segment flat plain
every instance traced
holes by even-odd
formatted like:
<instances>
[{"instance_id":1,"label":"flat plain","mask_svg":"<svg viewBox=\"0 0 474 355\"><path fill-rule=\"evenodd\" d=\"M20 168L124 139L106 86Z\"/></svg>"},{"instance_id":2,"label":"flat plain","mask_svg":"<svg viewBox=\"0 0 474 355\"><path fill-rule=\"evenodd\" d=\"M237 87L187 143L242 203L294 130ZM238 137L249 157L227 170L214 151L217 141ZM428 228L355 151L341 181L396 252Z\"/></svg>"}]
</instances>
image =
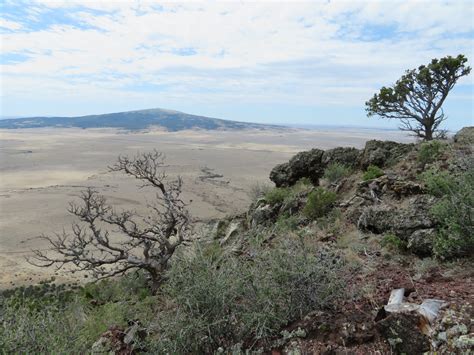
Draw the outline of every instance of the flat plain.
<instances>
[{"instance_id":1,"label":"flat plain","mask_svg":"<svg viewBox=\"0 0 474 355\"><path fill-rule=\"evenodd\" d=\"M286 161L297 152L314 148L328 149L340 146L362 147L368 139L380 139L406 142L412 140L399 132L362 129L328 129L312 130L292 129L221 131L190 131L168 132L153 130L142 132L126 132L109 129L84 129L42 128L28 129L0 130L0 289L9 287L29 284L54 276L60 281L76 280L78 276L67 270L57 272L53 269L37 268L27 263L25 258L30 255L32 249L47 249L48 245L35 238L41 234L50 235L68 229L74 220L67 212L68 202L75 201L82 190L92 186L99 191L118 209L129 209L145 214L147 202L152 202L153 196L147 189L138 189L135 181L116 173L109 172L107 167L114 163L118 155L131 155L156 149L166 155L165 168L170 177L181 175L184 183L184 200L189 203L190 212L196 221L203 221L244 212L250 203L249 193L251 186L257 183L271 183L268 178L269 172L275 165Z\"/></svg>"}]
</instances>

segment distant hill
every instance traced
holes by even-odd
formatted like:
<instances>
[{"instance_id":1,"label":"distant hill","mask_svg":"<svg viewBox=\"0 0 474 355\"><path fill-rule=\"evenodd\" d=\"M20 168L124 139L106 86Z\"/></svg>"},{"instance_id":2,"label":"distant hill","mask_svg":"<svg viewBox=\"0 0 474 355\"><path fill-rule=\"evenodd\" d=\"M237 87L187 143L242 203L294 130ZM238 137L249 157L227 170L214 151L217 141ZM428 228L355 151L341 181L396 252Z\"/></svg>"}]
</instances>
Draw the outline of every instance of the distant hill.
<instances>
[{"instance_id":1,"label":"distant hill","mask_svg":"<svg viewBox=\"0 0 474 355\"><path fill-rule=\"evenodd\" d=\"M0 129L36 128L47 127L109 128L117 128L129 130L141 130L153 127L161 128L170 131L178 131L192 129L219 130L260 129L278 128L280 126L251 123L226 120L194 115L176 111L161 109L152 109L105 114L74 117L35 117L8 119L0 120Z\"/></svg>"}]
</instances>

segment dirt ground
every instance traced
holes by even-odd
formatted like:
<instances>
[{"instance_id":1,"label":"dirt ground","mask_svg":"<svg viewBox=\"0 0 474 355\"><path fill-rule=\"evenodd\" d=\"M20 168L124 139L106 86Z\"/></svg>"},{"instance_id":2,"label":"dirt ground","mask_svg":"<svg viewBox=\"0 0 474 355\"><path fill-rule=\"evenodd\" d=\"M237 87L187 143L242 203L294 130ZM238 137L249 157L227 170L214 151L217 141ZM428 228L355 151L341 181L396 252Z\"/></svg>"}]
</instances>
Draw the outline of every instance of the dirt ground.
<instances>
[{"instance_id":1,"label":"dirt ground","mask_svg":"<svg viewBox=\"0 0 474 355\"><path fill-rule=\"evenodd\" d=\"M39 269L28 264L25 259L33 249L46 249L48 245L34 238L42 234L50 235L68 228L73 220L66 210L69 201L76 199L80 191L88 187L94 187L107 197L109 202L120 209L130 209L145 212L144 206L152 197L146 190L137 190L135 182L116 173L108 172L107 166L113 164L118 154L130 155L155 149L166 153L166 169L170 176L180 175L184 182L184 197L194 218L198 220L206 220L244 211L250 203L249 192L251 186L257 183L271 183L268 179L269 172L275 165L286 161L297 152L313 148L329 149L338 146L349 146L362 147L368 139L407 141L411 139L395 131L359 130L351 129L305 130L289 129L262 131L196 131L164 132L156 130L145 132L124 132L108 129L43 129L0 130L0 289L37 282L53 275L60 280L69 280L77 277L66 270L58 273L51 269ZM223 177L209 177L215 174Z\"/></svg>"}]
</instances>

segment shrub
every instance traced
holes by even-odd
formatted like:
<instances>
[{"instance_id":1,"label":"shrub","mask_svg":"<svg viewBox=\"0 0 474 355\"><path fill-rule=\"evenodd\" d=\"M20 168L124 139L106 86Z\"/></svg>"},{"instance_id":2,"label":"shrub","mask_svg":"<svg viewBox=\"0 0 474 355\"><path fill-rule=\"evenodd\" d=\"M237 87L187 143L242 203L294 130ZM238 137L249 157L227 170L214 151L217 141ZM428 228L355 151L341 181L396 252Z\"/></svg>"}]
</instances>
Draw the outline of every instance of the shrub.
<instances>
[{"instance_id":1,"label":"shrub","mask_svg":"<svg viewBox=\"0 0 474 355\"><path fill-rule=\"evenodd\" d=\"M343 289L343 282L340 273L343 266L340 260L334 255L327 254L309 253L304 246L288 243L275 249L265 249L261 247L253 251L253 256L250 260L228 255L217 261L208 259L200 251L192 259L182 259L170 270L164 292L165 297L173 301L173 308L158 315L157 332L160 336L150 346L156 353L214 353L218 347L227 348L238 342L253 344L257 341L278 333L282 326L303 316L311 311L331 306L340 295Z\"/></svg>"},{"instance_id":2,"label":"shrub","mask_svg":"<svg viewBox=\"0 0 474 355\"><path fill-rule=\"evenodd\" d=\"M432 140L434 141L423 142L420 146L418 153L418 161L423 165L431 163L437 160L442 154L446 149L447 145L439 140Z\"/></svg>"},{"instance_id":3,"label":"shrub","mask_svg":"<svg viewBox=\"0 0 474 355\"><path fill-rule=\"evenodd\" d=\"M252 202L256 201L260 198L265 197L272 189L273 188L269 185L270 184L257 182L258 183L255 183L250 186L248 194Z\"/></svg>"},{"instance_id":4,"label":"shrub","mask_svg":"<svg viewBox=\"0 0 474 355\"><path fill-rule=\"evenodd\" d=\"M271 205L274 205L286 202L286 203L290 203L291 201L296 199L302 193L311 189L313 185L311 184L310 180L306 178L302 178L294 185L290 187L280 188L274 188L267 192L265 196L265 200Z\"/></svg>"},{"instance_id":5,"label":"shrub","mask_svg":"<svg viewBox=\"0 0 474 355\"><path fill-rule=\"evenodd\" d=\"M63 292L48 291L51 286L21 288L0 296L0 348L3 353L64 353L85 351L85 348L81 348L77 341L78 333L82 323L74 316L83 313L81 305L65 296Z\"/></svg>"},{"instance_id":6,"label":"shrub","mask_svg":"<svg viewBox=\"0 0 474 355\"><path fill-rule=\"evenodd\" d=\"M381 176L384 175L384 171L380 168L379 167L374 165L370 165L365 172L362 177L364 181L372 180Z\"/></svg>"},{"instance_id":7,"label":"shrub","mask_svg":"<svg viewBox=\"0 0 474 355\"><path fill-rule=\"evenodd\" d=\"M407 248L407 243L395 235L393 234L386 234L381 241L381 245L386 248L389 249L401 251L405 251Z\"/></svg>"},{"instance_id":8,"label":"shrub","mask_svg":"<svg viewBox=\"0 0 474 355\"><path fill-rule=\"evenodd\" d=\"M472 255L474 251L474 168L471 167L469 170L458 175L451 175L445 172L430 171L422 175L430 193L439 198L439 201L430 209L433 216L438 223L438 230L433 249L435 256L442 259L447 259L455 257Z\"/></svg>"},{"instance_id":9,"label":"shrub","mask_svg":"<svg viewBox=\"0 0 474 355\"><path fill-rule=\"evenodd\" d=\"M350 175L352 170L351 168L345 165L335 162L337 163L332 163L327 166L325 170L324 175L323 177L329 181L329 182L333 183L345 177Z\"/></svg>"},{"instance_id":10,"label":"shrub","mask_svg":"<svg viewBox=\"0 0 474 355\"><path fill-rule=\"evenodd\" d=\"M421 175L422 179L426 186L428 192L432 195L438 197L442 197L450 194L456 190L456 182L454 176L445 171L439 171L432 169L425 172Z\"/></svg>"},{"instance_id":11,"label":"shrub","mask_svg":"<svg viewBox=\"0 0 474 355\"><path fill-rule=\"evenodd\" d=\"M337 198L336 193L323 189L325 188L318 187L313 191L309 194L307 202L303 212L306 216L311 219L315 219L323 216L327 214L331 209L333 205Z\"/></svg>"},{"instance_id":12,"label":"shrub","mask_svg":"<svg viewBox=\"0 0 474 355\"><path fill-rule=\"evenodd\" d=\"M279 204L284 202L286 198L290 195L290 189L288 188L275 188L266 193L265 198L266 202L271 205L274 205Z\"/></svg>"},{"instance_id":13,"label":"shrub","mask_svg":"<svg viewBox=\"0 0 474 355\"><path fill-rule=\"evenodd\" d=\"M289 215L288 213L284 213L279 216L276 222L276 227L279 231L283 232L288 231L293 231L297 229L299 225L299 216L297 215Z\"/></svg>"},{"instance_id":14,"label":"shrub","mask_svg":"<svg viewBox=\"0 0 474 355\"><path fill-rule=\"evenodd\" d=\"M149 322L154 312L155 305L143 274L133 273L116 280L104 281L97 284L89 284L78 290L69 290L61 285L47 284L12 290L0 294L0 353L52 353L56 354L77 353L88 353L93 343L111 326L118 326L127 327L127 320L138 319L145 323Z\"/></svg>"}]
</instances>

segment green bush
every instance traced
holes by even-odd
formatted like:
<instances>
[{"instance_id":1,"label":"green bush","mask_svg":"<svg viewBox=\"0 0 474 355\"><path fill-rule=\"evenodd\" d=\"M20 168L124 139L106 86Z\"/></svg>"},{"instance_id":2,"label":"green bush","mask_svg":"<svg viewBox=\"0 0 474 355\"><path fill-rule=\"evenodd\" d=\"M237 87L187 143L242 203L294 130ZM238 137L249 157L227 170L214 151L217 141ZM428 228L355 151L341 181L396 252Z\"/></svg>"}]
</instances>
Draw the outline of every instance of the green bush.
<instances>
[{"instance_id":1,"label":"green bush","mask_svg":"<svg viewBox=\"0 0 474 355\"><path fill-rule=\"evenodd\" d=\"M445 171L439 171L432 169L422 173L421 177L423 181L426 186L428 192L432 195L440 198L445 196L450 195L457 189L457 185L455 177L449 173Z\"/></svg>"},{"instance_id":2,"label":"green bush","mask_svg":"<svg viewBox=\"0 0 474 355\"><path fill-rule=\"evenodd\" d=\"M386 234L381 241L381 245L386 248L389 249L401 251L406 251L407 247L407 243L395 235L393 234Z\"/></svg>"},{"instance_id":3,"label":"green bush","mask_svg":"<svg viewBox=\"0 0 474 355\"><path fill-rule=\"evenodd\" d=\"M265 198L266 202L271 205L274 205L279 204L284 202L286 198L290 195L290 189L288 188L274 188L266 193Z\"/></svg>"},{"instance_id":4,"label":"green bush","mask_svg":"<svg viewBox=\"0 0 474 355\"><path fill-rule=\"evenodd\" d=\"M325 170L324 175L323 177L329 181L329 182L333 183L341 179L350 175L352 171L353 170L345 165L335 162L337 163L332 163L327 166Z\"/></svg>"},{"instance_id":5,"label":"green bush","mask_svg":"<svg viewBox=\"0 0 474 355\"><path fill-rule=\"evenodd\" d=\"M228 348L239 342L250 344L276 334L289 322L299 319L311 311L331 306L343 291L342 262L334 255L309 252L301 244L295 245L288 243L275 249L265 249L261 247L253 251L251 260L228 255L218 260L211 260L199 252L192 259L184 258L179 260L168 274L168 282L163 291L165 298L174 302L169 310L157 315L156 333L160 336L148 345L155 353L214 353L218 347Z\"/></svg>"},{"instance_id":6,"label":"green bush","mask_svg":"<svg viewBox=\"0 0 474 355\"><path fill-rule=\"evenodd\" d=\"M380 168L379 167L374 165L370 165L366 170L362 177L364 181L372 180L381 176L384 175L384 171Z\"/></svg>"},{"instance_id":7,"label":"green bush","mask_svg":"<svg viewBox=\"0 0 474 355\"><path fill-rule=\"evenodd\" d=\"M445 152L447 145L439 140L434 140L430 141L421 143L418 153L418 161L424 165L431 163L435 161Z\"/></svg>"},{"instance_id":8,"label":"green bush","mask_svg":"<svg viewBox=\"0 0 474 355\"><path fill-rule=\"evenodd\" d=\"M80 316L83 312L81 304L62 288L53 287L48 284L35 287L20 288L0 294L0 353L13 353L17 354L24 353L64 353L85 351L87 349L81 347L77 340L81 325L81 322L76 319L76 315Z\"/></svg>"},{"instance_id":9,"label":"green bush","mask_svg":"<svg viewBox=\"0 0 474 355\"><path fill-rule=\"evenodd\" d=\"M337 198L336 193L326 190L322 187L318 187L313 191L309 194L307 202L303 212L306 216L311 219L315 219L323 216L327 214L331 209L333 205Z\"/></svg>"},{"instance_id":10,"label":"green bush","mask_svg":"<svg viewBox=\"0 0 474 355\"><path fill-rule=\"evenodd\" d=\"M433 252L436 256L443 259L447 259L455 257L468 256L474 254L474 169L472 169L457 176L451 176L447 174L440 174L436 176L429 175L429 187L431 192L441 199L432 207L431 212L435 219L439 224L437 236L435 240Z\"/></svg>"},{"instance_id":11,"label":"green bush","mask_svg":"<svg viewBox=\"0 0 474 355\"><path fill-rule=\"evenodd\" d=\"M279 204L286 202L290 202L298 197L302 193L311 189L313 185L311 184L310 180L306 178L302 178L294 185L290 187L274 188L269 191L265 194L265 199L270 205L274 205Z\"/></svg>"},{"instance_id":12,"label":"green bush","mask_svg":"<svg viewBox=\"0 0 474 355\"><path fill-rule=\"evenodd\" d=\"M293 231L297 229L299 225L299 216L297 215L290 215L286 213L284 213L279 216L275 224L277 229L282 232L289 231Z\"/></svg>"},{"instance_id":13,"label":"green bush","mask_svg":"<svg viewBox=\"0 0 474 355\"><path fill-rule=\"evenodd\" d=\"M126 327L129 320L138 319L145 323L150 321L154 313L155 302L149 291L145 278L140 274L131 274L116 280L105 281L95 284L89 284L77 290L70 290L61 285L47 284L12 290L0 294L0 353L26 353L37 354L50 353L58 354L75 353L88 353L93 343L111 326L119 326Z\"/></svg>"}]
</instances>

